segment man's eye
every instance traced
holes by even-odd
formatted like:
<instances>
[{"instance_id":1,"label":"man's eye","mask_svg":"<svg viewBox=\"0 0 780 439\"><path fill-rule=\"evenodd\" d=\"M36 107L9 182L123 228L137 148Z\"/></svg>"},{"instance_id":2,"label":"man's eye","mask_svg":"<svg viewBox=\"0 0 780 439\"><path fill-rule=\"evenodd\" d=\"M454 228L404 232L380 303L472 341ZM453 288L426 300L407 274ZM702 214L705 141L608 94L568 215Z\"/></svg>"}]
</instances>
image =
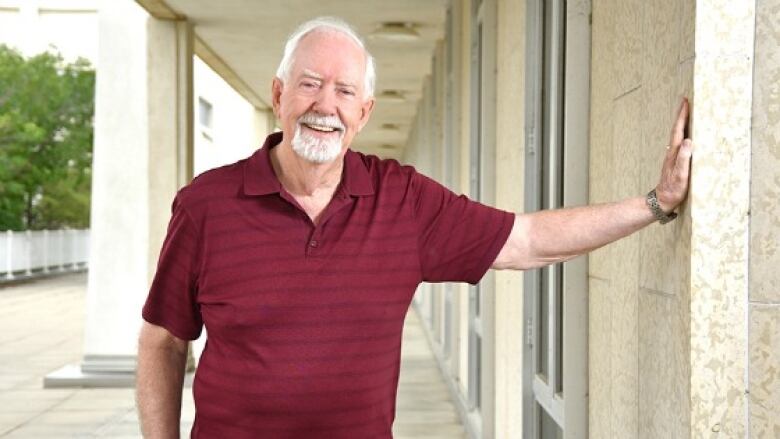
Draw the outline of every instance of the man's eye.
<instances>
[{"instance_id":1,"label":"man's eye","mask_svg":"<svg viewBox=\"0 0 780 439\"><path fill-rule=\"evenodd\" d=\"M342 89L341 92L346 95L350 96L354 96L355 94L352 90L346 89Z\"/></svg>"},{"instance_id":2,"label":"man's eye","mask_svg":"<svg viewBox=\"0 0 780 439\"><path fill-rule=\"evenodd\" d=\"M316 88L316 84L312 82L304 82L301 84L303 88Z\"/></svg>"}]
</instances>

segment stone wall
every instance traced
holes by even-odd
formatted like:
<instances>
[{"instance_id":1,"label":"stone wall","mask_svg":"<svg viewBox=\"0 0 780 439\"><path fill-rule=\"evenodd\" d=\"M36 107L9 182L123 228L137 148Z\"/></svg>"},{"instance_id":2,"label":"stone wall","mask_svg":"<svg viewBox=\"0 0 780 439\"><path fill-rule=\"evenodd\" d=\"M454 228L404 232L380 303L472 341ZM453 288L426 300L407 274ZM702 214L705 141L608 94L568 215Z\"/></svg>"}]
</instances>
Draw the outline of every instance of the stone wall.
<instances>
[{"instance_id":1,"label":"stone wall","mask_svg":"<svg viewBox=\"0 0 780 439\"><path fill-rule=\"evenodd\" d=\"M592 253L589 259L589 352L590 438L631 437L684 437L689 436L689 348L689 323L691 219L689 206L685 204L677 221L664 226L652 225L639 233ZM657 183L671 125L681 97L691 95L693 80L693 0L666 0L655 2L635 0L602 0L593 2L592 25L590 203L602 203L645 194Z\"/></svg>"},{"instance_id":2,"label":"stone wall","mask_svg":"<svg viewBox=\"0 0 780 439\"><path fill-rule=\"evenodd\" d=\"M695 147L690 197L682 207L679 220L666 226L653 225L638 234L593 253L590 258L590 437L774 437L780 435L777 413L780 406L780 296L779 283L780 243L780 58L776 49L780 40L780 1L734 2L715 0L664 0L660 2L601 0L593 4L593 32L590 202L603 202L640 194L653 187L679 96L692 98L692 130Z\"/></svg>"},{"instance_id":3,"label":"stone wall","mask_svg":"<svg viewBox=\"0 0 780 439\"><path fill-rule=\"evenodd\" d=\"M754 65L752 135L752 153L750 197L750 265L749 282L750 286L749 319L749 425L750 437L780 437L780 337L780 231L780 50L780 0L764 0L756 3L756 28Z\"/></svg>"}]
</instances>

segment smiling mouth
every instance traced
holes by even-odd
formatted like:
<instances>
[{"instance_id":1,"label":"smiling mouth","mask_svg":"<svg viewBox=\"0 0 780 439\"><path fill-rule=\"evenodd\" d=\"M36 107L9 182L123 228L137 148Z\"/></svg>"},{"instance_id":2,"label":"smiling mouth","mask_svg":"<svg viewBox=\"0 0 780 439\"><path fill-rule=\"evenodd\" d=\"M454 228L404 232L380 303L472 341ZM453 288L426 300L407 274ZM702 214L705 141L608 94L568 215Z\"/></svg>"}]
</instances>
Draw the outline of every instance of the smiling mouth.
<instances>
[{"instance_id":1,"label":"smiling mouth","mask_svg":"<svg viewBox=\"0 0 780 439\"><path fill-rule=\"evenodd\" d=\"M341 131L341 129L337 127L333 127L329 126L312 124L303 123L304 126L310 129L320 132L328 133Z\"/></svg>"}]
</instances>

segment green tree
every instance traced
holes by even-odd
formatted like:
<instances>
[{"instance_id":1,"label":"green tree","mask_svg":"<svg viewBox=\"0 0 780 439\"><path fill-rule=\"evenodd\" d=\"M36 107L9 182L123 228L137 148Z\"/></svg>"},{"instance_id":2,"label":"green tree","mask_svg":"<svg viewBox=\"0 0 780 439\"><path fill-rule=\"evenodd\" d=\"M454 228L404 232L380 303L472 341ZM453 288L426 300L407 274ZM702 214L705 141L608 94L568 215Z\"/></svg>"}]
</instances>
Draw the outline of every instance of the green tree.
<instances>
[{"instance_id":1,"label":"green tree","mask_svg":"<svg viewBox=\"0 0 780 439\"><path fill-rule=\"evenodd\" d=\"M88 227L89 218L94 104L95 73L88 61L81 59L67 64L59 54L43 53L27 59L15 50L0 44L0 230L10 229L15 230L69 227Z\"/></svg>"}]
</instances>

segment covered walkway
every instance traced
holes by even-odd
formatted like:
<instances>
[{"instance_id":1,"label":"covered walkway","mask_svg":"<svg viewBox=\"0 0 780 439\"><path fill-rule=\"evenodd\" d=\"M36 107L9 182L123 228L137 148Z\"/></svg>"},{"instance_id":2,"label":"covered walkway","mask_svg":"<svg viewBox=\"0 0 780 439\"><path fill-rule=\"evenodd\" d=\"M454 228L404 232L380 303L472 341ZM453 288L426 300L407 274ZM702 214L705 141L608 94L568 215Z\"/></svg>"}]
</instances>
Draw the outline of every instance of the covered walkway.
<instances>
[{"instance_id":1,"label":"covered walkway","mask_svg":"<svg viewBox=\"0 0 780 439\"><path fill-rule=\"evenodd\" d=\"M75 274L40 280L0 289L0 398L0 437L5 438L140 438L140 434L134 404L133 389L43 389L43 379L45 375L67 364L78 363L82 357L86 283L86 274ZM406 323L395 435L397 439L426 438L462 438L465 434L421 328L417 314L410 311ZM184 396L182 423L182 437L188 436L194 412L191 393L187 387Z\"/></svg>"}]
</instances>

